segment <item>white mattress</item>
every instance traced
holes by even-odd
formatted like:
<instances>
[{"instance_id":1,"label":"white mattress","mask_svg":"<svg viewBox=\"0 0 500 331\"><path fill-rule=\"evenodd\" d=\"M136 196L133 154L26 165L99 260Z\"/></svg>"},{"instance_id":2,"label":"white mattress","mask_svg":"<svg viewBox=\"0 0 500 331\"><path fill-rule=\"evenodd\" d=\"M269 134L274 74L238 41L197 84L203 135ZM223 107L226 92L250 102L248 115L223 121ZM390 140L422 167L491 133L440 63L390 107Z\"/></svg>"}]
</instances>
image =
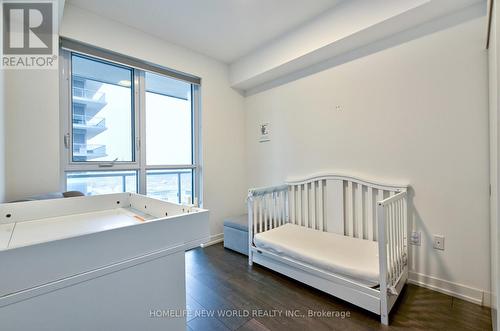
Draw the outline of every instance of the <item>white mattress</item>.
<instances>
[{"instance_id":1,"label":"white mattress","mask_svg":"<svg viewBox=\"0 0 500 331\"><path fill-rule=\"evenodd\" d=\"M373 241L359 239L311 229L293 224L286 224L277 228L255 235L254 242L256 247L306 264L331 273L347 278L363 285L373 287L379 285L379 274L378 243Z\"/></svg>"}]
</instances>

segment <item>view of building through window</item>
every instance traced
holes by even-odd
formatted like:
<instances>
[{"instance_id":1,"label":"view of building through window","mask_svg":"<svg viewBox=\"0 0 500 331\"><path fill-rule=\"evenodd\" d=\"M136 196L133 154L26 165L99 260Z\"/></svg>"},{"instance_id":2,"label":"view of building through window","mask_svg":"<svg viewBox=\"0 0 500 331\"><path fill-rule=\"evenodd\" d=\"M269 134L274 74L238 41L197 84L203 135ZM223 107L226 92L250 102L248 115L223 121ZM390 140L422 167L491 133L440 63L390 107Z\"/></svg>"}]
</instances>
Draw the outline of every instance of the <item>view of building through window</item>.
<instances>
[{"instance_id":1,"label":"view of building through window","mask_svg":"<svg viewBox=\"0 0 500 331\"><path fill-rule=\"evenodd\" d=\"M132 70L99 62L78 56L73 56L72 76L72 112L73 134L73 154L72 158L74 162L99 161L133 161L134 154L133 147L133 125L132 90L131 86Z\"/></svg>"},{"instance_id":2,"label":"view of building through window","mask_svg":"<svg viewBox=\"0 0 500 331\"><path fill-rule=\"evenodd\" d=\"M193 117L192 84L149 72L143 72L145 109L136 109L134 101L134 74L138 74L134 69L71 53L71 134L72 140L70 161L74 164L82 165L80 171L66 171L67 189L79 191L89 195L123 192L136 192L145 193L153 197L179 203L193 203L193 185L194 181L193 162ZM136 134L144 142L145 158L141 159L141 153L137 151L135 144ZM145 132L139 132L141 126L136 123L140 111L145 113ZM110 167L109 171L86 169L104 162ZM145 192L140 192L141 171L145 171ZM116 171L111 168L118 163L121 169L130 167L122 171Z\"/></svg>"}]
</instances>

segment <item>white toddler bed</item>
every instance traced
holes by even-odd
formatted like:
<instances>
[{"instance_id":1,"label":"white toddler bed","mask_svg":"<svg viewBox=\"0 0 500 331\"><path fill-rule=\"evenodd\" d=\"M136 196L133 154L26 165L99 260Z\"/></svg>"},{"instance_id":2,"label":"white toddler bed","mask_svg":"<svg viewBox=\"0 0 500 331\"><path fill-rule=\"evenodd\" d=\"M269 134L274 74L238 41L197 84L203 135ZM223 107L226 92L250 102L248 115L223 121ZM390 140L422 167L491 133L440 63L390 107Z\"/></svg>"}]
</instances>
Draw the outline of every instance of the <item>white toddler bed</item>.
<instances>
[{"instance_id":1,"label":"white toddler bed","mask_svg":"<svg viewBox=\"0 0 500 331\"><path fill-rule=\"evenodd\" d=\"M250 190L248 202L249 226L249 263L257 263L380 315L383 324L388 324L388 315L407 279L407 186L382 184L350 176L327 173L287 181L286 185Z\"/></svg>"}]
</instances>

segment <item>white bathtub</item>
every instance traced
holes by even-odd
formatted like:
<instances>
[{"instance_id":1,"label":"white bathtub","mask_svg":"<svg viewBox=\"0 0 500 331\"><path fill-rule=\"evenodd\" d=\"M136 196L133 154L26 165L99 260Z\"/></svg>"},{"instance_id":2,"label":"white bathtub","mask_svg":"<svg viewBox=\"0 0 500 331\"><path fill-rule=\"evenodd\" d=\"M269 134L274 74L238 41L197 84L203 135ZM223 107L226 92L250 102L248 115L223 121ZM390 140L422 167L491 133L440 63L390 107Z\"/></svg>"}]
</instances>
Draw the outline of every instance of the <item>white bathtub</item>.
<instances>
[{"instance_id":1,"label":"white bathtub","mask_svg":"<svg viewBox=\"0 0 500 331\"><path fill-rule=\"evenodd\" d=\"M182 313L166 317L165 311L185 311L185 278L184 251L209 240L208 210L174 204L134 194L123 193L97 196L26 202L0 205L0 318L3 330L117 330L158 329L185 330L185 317Z\"/></svg>"}]
</instances>

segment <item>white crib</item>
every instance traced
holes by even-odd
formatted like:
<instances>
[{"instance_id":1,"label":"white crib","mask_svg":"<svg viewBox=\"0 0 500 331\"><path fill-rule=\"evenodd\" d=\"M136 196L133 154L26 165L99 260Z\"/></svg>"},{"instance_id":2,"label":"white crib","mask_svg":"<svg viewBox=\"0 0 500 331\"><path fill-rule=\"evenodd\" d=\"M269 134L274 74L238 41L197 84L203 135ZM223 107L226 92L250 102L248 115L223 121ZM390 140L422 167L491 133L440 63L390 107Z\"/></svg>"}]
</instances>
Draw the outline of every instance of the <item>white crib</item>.
<instances>
[{"instance_id":1,"label":"white crib","mask_svg":"<svg viewBox=\"0 0 500 331\"><path fill-rule=\"evenodd\" d=\"M377 314L381 316L381 323L388 325L389 313L406 281L408 273L407 258L407 185L390 185L351 176L328 173L320 173L303 178L288 180L285 185L249 190L248 205L249 229L249 264L257 263ZM378 242L378 258L379 286L368 286L343 275L327 271L307 262L297 260L261 247L256 247L255 235L278 228L287 223L295 224L322 232L327 232L349 237Z\"/></svg>"}]
</instances>

